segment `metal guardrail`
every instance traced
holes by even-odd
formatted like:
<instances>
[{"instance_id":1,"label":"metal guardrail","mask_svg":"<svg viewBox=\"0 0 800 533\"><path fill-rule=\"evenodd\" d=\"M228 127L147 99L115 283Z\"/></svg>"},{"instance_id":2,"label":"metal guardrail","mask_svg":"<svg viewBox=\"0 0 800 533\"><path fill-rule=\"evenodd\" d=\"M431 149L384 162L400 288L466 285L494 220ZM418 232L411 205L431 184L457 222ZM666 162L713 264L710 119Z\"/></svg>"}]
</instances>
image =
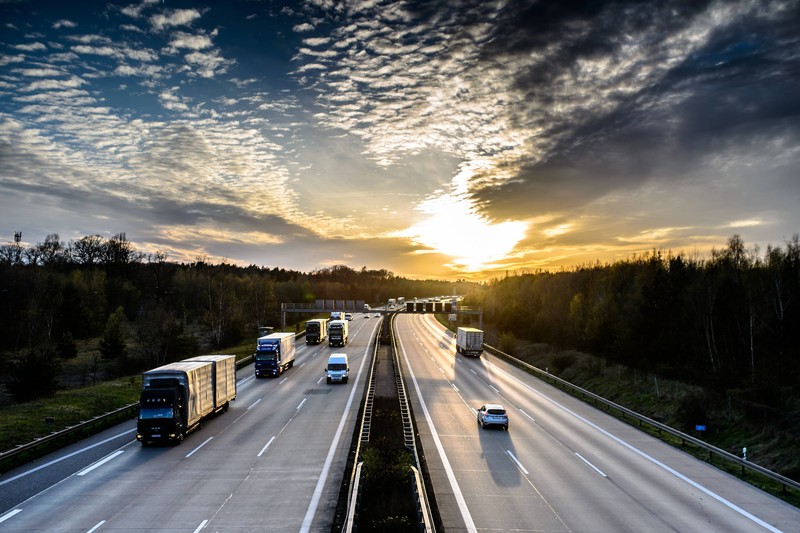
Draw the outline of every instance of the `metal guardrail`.
<instances>
[{"instance_id":1,"label":"metal guardrail","mask_svg":"<svg viewBox=\"0 0 800 533\"><path fill-rule=\"evenodd\" d=\"M89 420L50 434L23 445L20 445L13 449L0 453L0 465L8 461L30 452L37 457L42 450L49 451L64 441L73 442L81 438L92 434L94 429L103 427L112 421L131 418L138 413L139 403L137 402L93 418Z\"/></svg>"},{"instance_id":2,"label":"metal guardrail","mask_svg":"<svg viewBox=\"0 0 800 533\"><path fill-rule=\"evenodd\" d=\"M397 315L393 315L390 325L392 358L395 371L395 379L400 406L404 437L404 446L413 453L415 466L411 466L415 481L413 485L415 498L417 506L419 532L431 533L435 531L433 519L430 512L427 493L424 484L421 480L418 469L421 463L416 443L416 436L410 404L405 386L405 380L403 376L401 363L394 333L394 323Z\"/></svg>"},{"instance_id":3,"label":"metal guardrail","mask_svg":"<svg viewBox=\"0 0 800 533\"><path fill-rule=\"evenodd\" d=\"M94 433L93 429L103 428L105 423L113 419L120 419L132 417L138 413L139 402L136 402L92 419L66 428L62 430L37 439L27 444L20 445L13 449L0 453L0 465L25 453L44 449L61 441L76 441L78 436L82 438ZM251 355L236 361L236 369L238 370L252 363L255 356ZM295 338L298 339L304 336L306 332L302 331L296 334Z\"/></svg>"},{"instance_id":4,"label":"metal guardrail","mask_svg":"<svg viewBox=\"0 0 800 533\"><path fill-rule=\"evenodd\" d=\"M645 424L680 439L684 445L688 442L709 452L709 462L712 462L712 457L717 456L741 467L743 473L745 469L759 473L781 484L785 492L788 486L800 492L800 483L735 455L638 413L564 380L501 351L487 344L483 344L485 350L508 361L545 381L558 385L565 389L570 389L573 394L578 393L582 396L590 398L596 403L604 404L607 410L612 408L622 413L622 418L629 417L639 421L640 425Z\"/></svg>"},{"instance_id":5,"label":"metal guardrail","mask_svg":"<svg viewBox=\"0 0 800 533\"><path fill-rule=\"evenodd\" d=\"M354 452L354 465L350 475L350 492L347 505L345 522L342 530L348 533L353 532L358 520L357 509L361 493L359 488L362 473L361 446L367 443L369 439L376 380L375 368L377 357L377 351L380 345L380 327L374 341L374 347L364 394L364 407L361 418L359 432L360 436Z\"/></svg>"},{"instance_id":6,"label":"metal guardrail","mask_svg":"<svg viewBox=\"0 0 800 533\"><path fill-rule=\"evenodd\" d=\"M417 518L420 525L420 531L431 533L435 530L432 522L425 489L421 474L415 466L410 466L410 473L413 477L413 481L415 489L415 502L417 509Z\"/></svg>"}]
</instances>

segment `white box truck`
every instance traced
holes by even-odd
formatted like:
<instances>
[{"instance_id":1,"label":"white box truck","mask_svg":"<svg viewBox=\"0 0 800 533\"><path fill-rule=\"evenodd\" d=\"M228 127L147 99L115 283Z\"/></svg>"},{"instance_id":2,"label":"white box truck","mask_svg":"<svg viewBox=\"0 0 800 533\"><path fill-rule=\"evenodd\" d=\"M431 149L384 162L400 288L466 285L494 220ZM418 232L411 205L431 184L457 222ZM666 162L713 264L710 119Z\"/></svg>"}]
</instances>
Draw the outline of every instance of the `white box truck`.
<instances>
[{"instance_id":1,"label":"white box truck","mask_svg":"<svg viewBox=\"0 0 800 533\"><path fill-rule=\"evenodd\" d=\"M458 327L457 330L456 341L457 352L466 356L472 356L479 357L483 350L483 331L479 329L468 327Z\"/></svg>"},{"instance_id":2,"label":"white box truck","mask_svg":"<svg viewBox=\"0 0 800 533\"><path fill-rule=\"evenodd\" d=\"M348 322L345 320L332 320L329 325L329 346L339 346L343 347L347 344L349 335L348 328Z\"/></svg>"},{"instance_id":3,"label":"white box truck","mask_svg":"<svg viewBox=\"0 0 800 533\"><path fill-rule=\"evenodd\" d=\"M188 362L182 361L162 366L143 373L143 387L140 400L140 408L137 426L137 439L144 445L154 442L175 441L180 444L188 433L199 427L204 418L214 412L214 402L213 363L200 361Z\"/></svg>"},{"instance_id":4,"label":"white box truck","mask_svg":"<svg viewBox=\"0 0 800 533\"><path fill-rule=\"evenodd\" d=\"M325 371L326 373L326 379L328 384L335 383L347 384L349 377L349 367L348 356L343 353L335 353L330 355Z\"/></svg>"},{"instance_id":5,"label":"white box truck","mask_svg":"<svg viewBox=\"0 0 800 533\"><path fill-rule=\"evenodd\" d=\"M327 338L327 334L329 319L325 318L320 319L314 319L306 321L305 336L306 344L319 344Z\"/></svg>"},{"instance_id":6,"label":"white box truck","mask_svg":"<svg viewBox=\"0 0 800 533\"><path fill-rule=\"evenodd\" d=\"M263 337L257 339L257 345L254 357L255 377L267 376L279 376L287 369L292 367L295 359L295 333L276 333Z\"/></svg>"},{"instance_id":7,"label":"white box truck","mask_svg":"<svg viewBox=\"0 0 800 533\"><path fill-rule=\"evenodd\" d=\"M213 390L214 400L214 408L216 412L227 412L230 402L235 400L237 395L236 376L236 360L235 355L229 355L215 354L192 357L184 360L184 362L208 362L212 363L212 380L214 384Z\"/></svg>"}]
</instances>

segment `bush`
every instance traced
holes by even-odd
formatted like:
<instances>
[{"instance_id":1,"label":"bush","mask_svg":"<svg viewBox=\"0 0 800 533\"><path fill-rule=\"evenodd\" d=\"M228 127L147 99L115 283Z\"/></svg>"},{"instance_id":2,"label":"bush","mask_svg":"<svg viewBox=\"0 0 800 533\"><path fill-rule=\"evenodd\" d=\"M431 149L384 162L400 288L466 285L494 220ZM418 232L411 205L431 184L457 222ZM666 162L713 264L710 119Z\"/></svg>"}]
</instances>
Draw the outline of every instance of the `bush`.
<instances>
[{"instance_id":1,"label":"bush","mask_svg":"<svg viewBox=\"0 0 800 533\"><path fill-rule=\"evenodd\" d=\"M56 349L61 358L65 360L77 358L78 352L77 345L71 332L67 331L61 337L61 338L57 344Z\"/></svg>"},{"instance_id":2,"label":"bush","mask_svg":"<svg viewBox=\"0 0 800 533\"><path fill-rule=\"evenodd\" d=\"M61 371L61 364L55 352L51 347L32 350L18 359L12 367L7 384L7 389L14 397L17 402L23 402L54 394L58 388L58 377Z\"/></svg>"}]
</instances>

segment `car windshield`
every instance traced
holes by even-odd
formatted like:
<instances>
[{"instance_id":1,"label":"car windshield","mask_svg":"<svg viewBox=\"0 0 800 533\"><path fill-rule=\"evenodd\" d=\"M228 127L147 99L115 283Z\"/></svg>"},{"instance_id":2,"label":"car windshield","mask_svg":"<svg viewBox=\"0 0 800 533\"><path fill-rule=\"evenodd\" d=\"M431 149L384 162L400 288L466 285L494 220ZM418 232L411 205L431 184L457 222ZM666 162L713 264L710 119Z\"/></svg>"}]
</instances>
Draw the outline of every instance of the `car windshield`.
<instances>
[{"instance_id":1,"label":"car windshield","mask_svg":"<svg viewBox=\"0 0 800 533\"><path fill-rule=\"evenodd\" d=\"M159 407L157 408L141 408L139 418L142 419L157 419L170 418L174 415L171 407Z\"/></svg>"}]
</instances>

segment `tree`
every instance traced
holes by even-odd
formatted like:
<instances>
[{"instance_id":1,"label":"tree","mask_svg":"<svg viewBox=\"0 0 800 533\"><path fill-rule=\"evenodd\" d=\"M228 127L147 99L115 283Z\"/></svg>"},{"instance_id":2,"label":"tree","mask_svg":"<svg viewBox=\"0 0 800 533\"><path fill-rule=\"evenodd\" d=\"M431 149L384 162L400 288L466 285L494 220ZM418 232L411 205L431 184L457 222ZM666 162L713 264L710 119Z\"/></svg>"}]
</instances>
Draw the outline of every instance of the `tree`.
<instances>
[{"instance_id":1,"label":"tree","mask_svg":"<svg viewBox=\"0 0 800 533\"><path fill-rule=\"evenodd\" d=\"M104 359L116 359L127 355L127 344L126 346L127 335L123 326L127 321L123 307L118 307L116 311L109 316L102 338L100 342L99 349Z\"/></svg>"},{"instance_id":2,"label":"tree","mask_svg":"<svg viewBox=\"0 0 800 533\"><path fill-rule=\"evenodd\" d=\"M41 348L31 350L16 361L11 370L7 383L7 389L14 397L17 402L29 401L41 397L52 395L58 388L58 377L61 371L61 363L52 348Z\"/></svg>"},{"instance_id":3,"label":"tree","mask_svg":"<svg viewBox=\"0 0 800 533\"><path fill-rule=\"evenodd\" d=\"M60 357L65 360L77 357L78 352L76 343L71 332L67 331L62 334L62 335L57 344L56 349L57 352Z\"/></svg>"}]
</instances>

